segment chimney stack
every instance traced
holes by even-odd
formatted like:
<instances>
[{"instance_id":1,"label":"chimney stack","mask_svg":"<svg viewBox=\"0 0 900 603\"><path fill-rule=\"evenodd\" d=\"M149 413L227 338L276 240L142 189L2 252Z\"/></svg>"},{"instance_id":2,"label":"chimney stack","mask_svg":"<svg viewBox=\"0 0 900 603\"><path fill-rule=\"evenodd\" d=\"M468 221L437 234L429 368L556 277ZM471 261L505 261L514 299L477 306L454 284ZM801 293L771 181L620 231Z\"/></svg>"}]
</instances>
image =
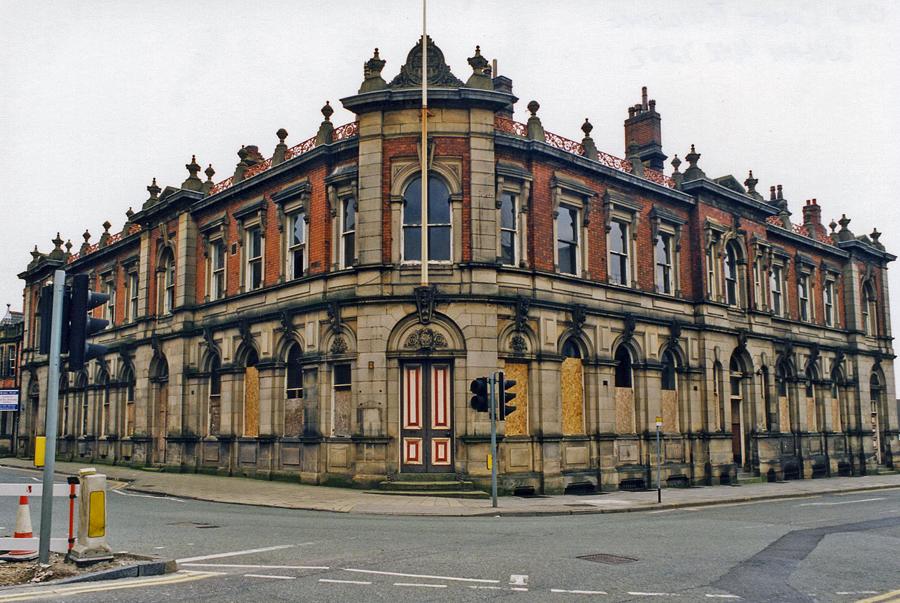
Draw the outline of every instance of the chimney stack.
<instances>
[{"instance_id":1,"label":"chimney stack","mask_svg":"<svg viewBox=\"0 0 900 603\"><path fill-rule=\"evenodd\" d=\"M811 237L824 237L827 232L821 220L821 208L817 203L817 199L806 200L802 211L803 217L803 224L807 229Z\"/></svg>"},{"instance_id":2,"label":"chimney stack","mask_svg":"<svg viewBox=\"0 0 900 603\"><path fill-rule=\"evenodd\" d=\"M663 171L664 163L667 157L662 151L661 132L661 116L656 110L656 101L648 98L647 86L643 86L640 103L628 108L628 118L624 121L625 141L626 152L631 145L636 145L637 156L647 167L659 171Z\"/></svg>"}]
</instances>

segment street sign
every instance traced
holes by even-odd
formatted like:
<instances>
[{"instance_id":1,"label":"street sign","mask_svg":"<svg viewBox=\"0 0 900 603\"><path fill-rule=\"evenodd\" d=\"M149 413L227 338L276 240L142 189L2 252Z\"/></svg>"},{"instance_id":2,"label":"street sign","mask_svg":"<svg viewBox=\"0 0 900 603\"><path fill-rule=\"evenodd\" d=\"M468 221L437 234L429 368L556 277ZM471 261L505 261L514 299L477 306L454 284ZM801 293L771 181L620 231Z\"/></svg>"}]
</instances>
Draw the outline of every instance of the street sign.
<instances>
[{"instance_id":1,"label":"street sign","mask_svg":"<svg viewBox=\"0 0 900 603\"><path fill-rule=\"evenodd\" d=\"M0 411L18 411L19 389L0 389Z\"/></svg>"}]
</instances>

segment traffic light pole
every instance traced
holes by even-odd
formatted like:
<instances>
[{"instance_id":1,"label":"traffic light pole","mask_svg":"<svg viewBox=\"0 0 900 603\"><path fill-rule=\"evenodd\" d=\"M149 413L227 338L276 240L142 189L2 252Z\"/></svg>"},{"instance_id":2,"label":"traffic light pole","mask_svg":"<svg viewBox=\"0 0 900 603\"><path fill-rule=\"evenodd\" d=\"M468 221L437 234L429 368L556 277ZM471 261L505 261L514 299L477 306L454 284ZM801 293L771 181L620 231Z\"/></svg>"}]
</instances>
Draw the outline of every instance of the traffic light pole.
<instances>
[{"instance_id":1,"label":"traffic light pole","mask_svg":"<svg viewBox=\"0 0 900 603\"><path fill-rule=\"evenodd\" d=\"M496 436L497 428L497 410L498 406L497 401L497 373L492 373L489 378L490 406L491 434L491 485L492 507L497 508L497 446Z\"/></svg>"},{"instance_id":2,"label":"traffic light pole","mask_svg":"<svg viewBox=\"0 0 900 603\"><path fill-rule=\"evenodd\" d=\"M51 329L49 355L48 388L45 428L46 443L45 454L45 463L43 471L43 488L41 498L41 513L39 549L39 563L49 564L54 472L57 438L59 382L60 378L60 353L63 322L63 307L66 273L62 270L56 270L54 274L53 293L53 302L51 314Z\"/></svg>"}]
</instances>

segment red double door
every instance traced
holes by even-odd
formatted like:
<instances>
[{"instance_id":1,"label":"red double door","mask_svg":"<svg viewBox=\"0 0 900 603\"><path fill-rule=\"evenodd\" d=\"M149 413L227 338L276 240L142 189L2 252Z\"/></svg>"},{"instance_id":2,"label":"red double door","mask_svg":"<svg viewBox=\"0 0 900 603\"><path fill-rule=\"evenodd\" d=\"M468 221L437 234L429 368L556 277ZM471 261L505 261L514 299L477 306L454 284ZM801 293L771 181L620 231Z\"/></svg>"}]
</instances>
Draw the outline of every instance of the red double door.
<instances>
[{"instance_id":1,"label":"red double door","mask_svg":"<svg viewBox=\"0 0 900 603\"><path fill-rule=\"evenodd\" d=\"M436 473L453 472L452 383L452 365L446 361L417 361L403 364L401 372L401 472L414 473Z\"/></svg>"}]
</instances>

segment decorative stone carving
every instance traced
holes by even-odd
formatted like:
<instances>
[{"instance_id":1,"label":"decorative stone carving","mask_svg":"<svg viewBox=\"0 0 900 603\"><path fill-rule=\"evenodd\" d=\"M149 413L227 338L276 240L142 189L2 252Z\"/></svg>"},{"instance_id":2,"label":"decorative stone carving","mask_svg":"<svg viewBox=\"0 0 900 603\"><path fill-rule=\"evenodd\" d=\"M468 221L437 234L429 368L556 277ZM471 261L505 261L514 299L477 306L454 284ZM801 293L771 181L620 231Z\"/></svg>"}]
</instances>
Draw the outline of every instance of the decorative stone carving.
<instances>
[{"instance_id":1,"label":"decorative stone carving","mask_svg":"<svg viewBox=\"0 0 900 603\"><path fill-rule=\"evenodd\" d=\"M239 324L239 332L243 343L248 346L253 347L253 336L250 329L250 325L248 319L242 319Z\"/></svg>"},{"instance_id":2,"label":"decorative stone carving","mask_svg":"<svg viewBox=\"0 0 900 603\"><path fill-rule=\"evenodd\" d=\"M292 320L292 316L287 310L282 310L279 314L279 318L280 326L278 330L287 335L294 331Z\"/></svg>"},{"instance_id":3,"label":"decorative stone carving","mask_svg":"<svg viewBox=\"0 0 900 603\"><path fill-rule=\"evenodd\" d=\"M327 314L330 325L330 329L336 333L340 330L341 324L340 306L338 302L330 302L327 308Z\"/></svg>"},{"instance_id":4,"label":"decorative stone carving","mask_svg":"<svg viewBox=\"0 0 900 603\"><path fill-rule=\"evenodd\" d=\"M216 345L214 341L212 329L209 327L203 327L202 334L203 338L203 342L206 347L211 352L216 350Z\"/></svg>"},{"instance_id":5,"label":"decorative stone carving","mask_svg":"<svg viewBox=\"0 0 900 603\"><path fill-rule=\"evenodd\" d=\"M438 292L435 284L428 286L420 286L415 289L415 296L418 315L420 324L426 325L430 323L433 316L435 306Z\"/></svg>"},{"instance_id":6,"label":"decorative stone carving","mask_svg":"<svg viewBox=\"0 0 900 603\"><path fill-rule=\"evenodd\" d=\"M745 329L740 329L737 334L737 349L742 350L746 350L748 339L748 331Z\"/></svg>"},{"instance_id":7,"label":"decorative stone carving","mask_svg":"<svg viewBox=\"0 0 900 603\"><path fill-rule=\"evenodd\" d=\"M528 315L531 301L530 298L521 295L516 298L515 319L515 330L519 332L525 331L527 327Z\"/></svg>"},{"instance_id":8,"label":"decorative stone carving","mask_svg":"<svg viewBox=\"0 0 900 603\"><path fill-rule=\"evenodd\" d=\"M629 342L633 337L636 326L636 322L634 317L631 313L626 313L623 318L622 344Z\"/></svg>"},{"instance_id":9,"label":"decorative stone carving","mask_svg":"<svg viewBox=\"0 0 900 603\"><path fill-rule=\"evenodd\" d=\"M527 348L527 343L525 337L519 333L515 333L510 340L510 347L512 351L516 354L524 354L528 351Z\"/></svg>"},{"instance_id":10,"label":"decorative stone carving","mask_svg":"<svg viewBox=\"0 0 900 603\"><path fill-rule=\"evenodd\" d=\"M580 304L574 304L570 310L573 333L580 334L583 330L586 319L586 314L585 307Z\"/></svg>"},{"instance_id":11,"label":"decorative stone carving","mask_svg":"<svg viewBox=\"0 0 900 603\"><path fill-rule=\"evenodd\" d=\"M379 57L379 49L375 47L373 57L364 63L364 81L359 89L359 93L369 92L371 91L384 89L388 86L381 74L385 61Z\"/></svg>"},{"instance_id":12,"label":"decorative stone carving","mask_svg":"<svg viewBox=\"0 0 900 603\"><path fill-rule=\"evenodd\" d=\"M453 75L445 61L443 53L434 43L429 35L426 40L428 45L427 60L427 80L430 85L442 87L463 87L463 82ZM420 86L422 81L422 37L409 52L405 63L401 68L400 72L389 84L389 88L407 88Z\"/></svg>"},{"instance_id":13,"label":"decorative stone carving","mask_svg":"<svg viewBox=\"0 0 900 603\"><path fill-rule=\"evenodd\" d=\"M405 347L418 350L427 350L447 348L448 344L446 339L443 334L437 332L430 328L426 327L410 333L405 342Z\"/></svg>"},{"instance_id":14,"label":"decorative stone carving","mask_svg":"<svg viewBox=\"0 0 900 603\"><path fill-rule=\"evenodd\" d=\"M677 344L682 332L682 327L676 318L673 318L669 326L669 344L673 345Z\"/></svg>"},{"instance_id":15,"label":"decorative stone carving","mask_svg":"<svg viewBox=\"0 0 900 603\"><path fill-rule=\"evenodd\" d=\"M345 338L341 336L337 336L333 340L329 350L331 354L336 355L342 355L347 353L349 349L348 345Z\"/></svg>"}]
</instances>

